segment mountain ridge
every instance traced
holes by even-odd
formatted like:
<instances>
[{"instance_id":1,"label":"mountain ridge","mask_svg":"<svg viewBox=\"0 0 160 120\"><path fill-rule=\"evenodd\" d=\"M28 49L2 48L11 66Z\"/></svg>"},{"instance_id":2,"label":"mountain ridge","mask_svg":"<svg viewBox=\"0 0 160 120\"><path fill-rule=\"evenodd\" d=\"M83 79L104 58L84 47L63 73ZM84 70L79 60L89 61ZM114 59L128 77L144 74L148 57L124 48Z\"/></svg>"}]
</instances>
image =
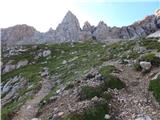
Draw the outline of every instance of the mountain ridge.
<instances>
[{"instance_id":1,"label":"mountain ridge","mask_svg":"<svg viewBox=\"0 0 160 120\"><path fill-rule=\"evenodd\" d=\"M34 27L26 25L27 24L18 25L14 25L16 26L1 29L2 38L1 39L2 43L11 44L35 44L52 43L73 42L86 40L94 38L98 41L109 41L113 39L134 39L143 37L147 37L148 35L157 31L160 29L160 10L157 10L154 15L146 16L143 20L137 21L132 24L128 26L118 27L113 27L107 26L106 22L100 21L97 26L90 25L90 23L89 22L85 22L83 27L81 28L77 17L70 11L69 10L60 24L59 24L55 30L51 29L49 31L45 32L41 32L37 31Z\"/></svg>"}]
</instances>

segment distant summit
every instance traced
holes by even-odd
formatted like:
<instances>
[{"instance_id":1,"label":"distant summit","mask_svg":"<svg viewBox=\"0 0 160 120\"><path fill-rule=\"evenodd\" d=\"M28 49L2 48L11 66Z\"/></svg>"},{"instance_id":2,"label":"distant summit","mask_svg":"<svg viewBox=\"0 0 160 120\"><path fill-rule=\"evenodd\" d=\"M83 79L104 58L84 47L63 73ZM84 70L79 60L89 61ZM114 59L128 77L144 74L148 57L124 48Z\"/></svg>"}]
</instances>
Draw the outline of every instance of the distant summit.
<instances>
[{"instance_id":1,"label":"distant summit","mask_svg":"<svg viewBox=\"0 0 160 120\"><path fill-rule=\"evenodd\" d=\"M38 31L34 28L30 26L24 25L17 25L12 27L6 28L1 30L1 37L2 43L11 44L35 44L52 43L73 42L86 40L90 39L94 37L98 41L107 41L123 39L134 39L148 36L148 35L157 31L160 29L160 9L156 10L155 15L151 15L146 17L142 20L136 22L131 25L122 27L121 28L117 27L111 27L107 26L107 24L102 21L99 22L98 26L92 26L88 21L84 23L84 25L82 29L80 27L79 22L76 16L70 11L67 12L63 20L62 21L55 30L51 29L47 32L46 33L42 33Z\"/></svg>"},{"instance_id":2,"label":"distant summit","mask_svg":"<svg viewBox=\"0 0 160 120\"><path fill-rule=\"evenodd\" d=\"M80 27L79 22L76 16L70 11L68 11L61 23L60 23L56 29L56 40L63 41L67 41L65 42L70 41L78 41L79 39Z\"/></svg>"}]
</instances>

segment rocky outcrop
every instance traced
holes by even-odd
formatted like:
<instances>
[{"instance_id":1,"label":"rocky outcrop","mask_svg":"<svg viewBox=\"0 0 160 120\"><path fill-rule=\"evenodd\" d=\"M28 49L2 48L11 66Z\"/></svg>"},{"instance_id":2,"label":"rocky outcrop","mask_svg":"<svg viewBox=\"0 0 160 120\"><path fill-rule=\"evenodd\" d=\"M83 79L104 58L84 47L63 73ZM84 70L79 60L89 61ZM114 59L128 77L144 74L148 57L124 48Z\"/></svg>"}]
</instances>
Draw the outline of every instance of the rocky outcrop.
<instances>
[{"instance_id":1,"label":"rocky outcrop","mask_svg":"<svg viewBox=\"0 0 160 120\"><path fill-rule=\"evenodd\" d=\"M87 20L84 24L83 29L81 30L93 33L95 29L95 27L90 25L90 24Z\"/></svg>"},{"instance_id":2,"label":"rocky outcrop","mask_svg":"<svg viewBox=\"0 0 160 120\"><path fill-rule=\"evenodd\" d=\"M52 43L73 42L75 42L81 40L81 41L93 38L95 38L100 41L109 41L121 39L134 39L148 36L148 35L157 31L160 29L160 10L157 10L154 15L146 16L143 20L135 22L134 24L128 26L120 27L122 28L114 27L110 27L102 21L100 21L98 25L96 27L92 26L89 22L85 22L85 23L82 29L80 27L79 22L76 16L70 11L68 11L61 23L60 23L56 29L57 30L50 29L47 32L43 33L36 31L33 27L25 25L18 25L4 29L1 30L2 36L1 34L2 42L2 43L13 44L35 44Z\"/></svg>"},{"instance_id":3,"label":"rocky outcrop","mask_svg":"<svg viewBox=\"0 0 160 120\"><path fill-rule=\"evenodd\" d=\"M79 22L75 15L71 14L73 13L69 11L68 12L65 16L62 22L63 23L60 23L56 29L56 40L59 40L61 42L66 42L70 41L71 42L78 41L79 39L80 27Z\"/></svg>"},{"instance_id":4,"label":"rocky outcrop","mask_svg":"<svg viewBox=\"0 0 160 120\"><path fill-rule=\"evenodd\" d=\"M56 38L55 39L56 35L55 37L56 33L56 31L51 28L50 27L49 31L48 31L44 34L44 38L47 44L48 43L53 43L54 42Z\"/></svg>"},{"instance_id":5,"label":"rocky outcrop","mask_svg":"<svg viewBox=\"0 0 160 120\"><path fill-rule=\"evenodd\" d=\"M17 25L9 28L3 29L1 31L2 37L1 35L2 39L2 42L11 43L17 42L23 40L30 40L31 37L33 37L36 31L33 27L25 25Z\"/></svg>"},{"instance_id":6,"label":"rocky outcrop","mask_svg":"<svg viewBox=\"0 0 160 120\"><path fill-rule=\"evenodd\" d=\"M157 22L157 21L160 19L156 17L158 16L152 15L151 16L147 16L144 20L136 22L135 23L131 25L126 27L122 27L120 31L120 37L126 39L126 38L133 39L143 37L145 37L151 33L152 33L158 30L159 28Z\"/></svg>"},{"instance_id":7,"label":"rocky outcrop","mask_svg":"<svg viewBox=\"0 0 160 120\"><path fill-rule=\"evenodd\" d=\"M106 35L109 33L110 28L102 21L101 20L93 33L93 36L96 37L97 40L103 40L108 39L106 38L110 36Z\"/></svg>"},{"instance_id":8,"label":"rocky outcrop","mask_svg":"<svg viewBox=\"0 0 160 120\"><path fill-rule=\"evenodd\" d=\"M157 31L147 36L149 38L160 38L160 30Z\"/></svg>"},{"instance_id":9,"label":"rocky outcrop","mask_svg":"<svg viewBox=\"0 0 160 120\"><path fill-rule=\"evenodd\" d=\"M30 26L23 24L22 25L18 25L4 29L1 30L1 36L2 44L5 43L10 44L8 45L19 44L38 44L36 43L40 44L45 42L44 41L43 33L41 33L37 31L36 30L36 29Z\"/></svg>"}]
</instances>

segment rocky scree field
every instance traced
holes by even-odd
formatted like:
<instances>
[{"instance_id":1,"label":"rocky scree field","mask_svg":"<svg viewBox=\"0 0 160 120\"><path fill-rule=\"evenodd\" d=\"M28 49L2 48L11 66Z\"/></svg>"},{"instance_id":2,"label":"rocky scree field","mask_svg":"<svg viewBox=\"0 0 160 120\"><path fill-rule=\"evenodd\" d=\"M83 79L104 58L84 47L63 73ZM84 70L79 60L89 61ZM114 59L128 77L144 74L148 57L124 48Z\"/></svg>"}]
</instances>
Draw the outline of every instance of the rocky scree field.
<instances>
[{"instance_id":1,"label":"rocky scree field","mask_svg":"<svg viewBox=\"0 0 160 120\"><path fill-rule=\"evenodd\" d=\"M50 44L36 45L2 46L2 55L1 70L2 74L1 89L2 117L2 120L79 120L137 120L160 120L160 111L159 107L160 101L160 84L159 80L160 64L160 40L155 38L147 38L149 39L126 40L111 44L102 43L91 40L83 42L67 43L48 45Z\"/></svg>"}]
</instances>

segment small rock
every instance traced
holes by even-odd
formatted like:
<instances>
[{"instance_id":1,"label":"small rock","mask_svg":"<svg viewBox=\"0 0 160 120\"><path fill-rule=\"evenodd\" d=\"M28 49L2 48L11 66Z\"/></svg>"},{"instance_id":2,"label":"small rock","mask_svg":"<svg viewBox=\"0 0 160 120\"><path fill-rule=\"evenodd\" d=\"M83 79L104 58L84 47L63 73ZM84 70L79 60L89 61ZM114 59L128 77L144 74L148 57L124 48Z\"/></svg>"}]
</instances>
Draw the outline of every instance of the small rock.
<instances>
[{"instance_id":1,"label":"small rock","mask_svg":"<svg viewBox=\"0 0 160 120\"><path fill-rule=\"evenodd\" d=\"M29 105L27 106L27 110L31 109L32 107L33 106Z\"/></svg>"},{"instance_id":2,"label":"small rock","mask_svg":"<svg viewBox=\"0 0 160 120\"><path fill-rule=\"evenodd\" d=\"M160 72L158 72L152 79L152 80L156 79L160 76Z\"/></svg>"},{"instance_id":3,"label":"small rock","mask_svg":"<svg viewBox=\"0 0 160 120\"><path fill-rule=\"evenodd\" d=\"M28 60L22 60L24 61L20 61L18 62L16 67L17 69L24 66L28 64Z\"/></svg>"},{"instance_id":4,"label":"small rock","mask_svg":"<svg viewBox=\"0 0 160 120\"><path fill-rule=\"evenodd\" d=\"M59 111L58 116L62 116L64 113L65 112L60 112Z\"/></svg>"},{"instance_id":5,"label":"small rock","mask_svg":"<svg viewBox=\"0 0 160 120\"><path fill-rule=\"evenodd\" d=\"M41 76L44 77L49 75L48 68L43 68L43 71L41 72Z\"/></svg>"},{"instance_id":6,"label":"small rock","mask_svg":"<svg viewBox=\"0 0 160 120\"><path fill-rule=\"evenodd\" d=\"M105 117L103 117L107 120L108 120L112 117L108 114L105 114Z\"/></svg>"},{"instance_id":7,"label":"small rock","mask_svg":"<svg viewBox=\"0 0 160 120\"><path fill-rule=\"evenodd\" d=\"M96 96L91 99L93 101L97 101L98 99L98 97Z\"/></svg>"},{"instance_id":8,"label":"small rock","mask_svg":"<svg viewBox=\"0 0 160 120\"><path fill-rule=\"evenodd\" d=\"M45 50L45 52L44 50L42 54L44 58L45 57L46 57L50 55L51 53L51 51L49 50Z\"/></svg>"},{"instance_id":9,"label":"small rock","mask_svg":"<svg viewBox=\"0 0 160 120\"><path fill-rule=\"evenodd\" d=\"M68 62L65 60L63 60L62 64L66 64Z\"/></svg>"},{"instance_id":10,"label":"small rock","mask_svg":"<svg viewBox=\"0 0 160 120\"><path fill-rule=\"evenodd\" d=\"M60 89L55 92L58 94L59 94L61 90Z\"/></svg>"},{"instance_id":11,"label":"small rock","mask_svg":"<svg viewBox=\"0 0 160 120\"><path fill-rule=\"evenodd\" d=\"M37 118L33 118L30 120L40 120Z\"/></svg>"},{"instance_id":12,"label":"small rock","mask_svg":"<svg viewBox=\"0 0 160 120\"><path fill-rule=\"evenodd\" d=\"M153 120L148 116L143 116L145 117L141 117L134 119L137 120Z\"/></svg>"},{"instance_id":13,"label":"small rock","mask_svg":"<svg viewBox=\"0 0 160 120\"><path fill-rule=\"evenodd\" d=\"M52 96L51 98L50 96L50 100L54 101L58 98L56 96Z\"/></svg>"}]
</instances>

